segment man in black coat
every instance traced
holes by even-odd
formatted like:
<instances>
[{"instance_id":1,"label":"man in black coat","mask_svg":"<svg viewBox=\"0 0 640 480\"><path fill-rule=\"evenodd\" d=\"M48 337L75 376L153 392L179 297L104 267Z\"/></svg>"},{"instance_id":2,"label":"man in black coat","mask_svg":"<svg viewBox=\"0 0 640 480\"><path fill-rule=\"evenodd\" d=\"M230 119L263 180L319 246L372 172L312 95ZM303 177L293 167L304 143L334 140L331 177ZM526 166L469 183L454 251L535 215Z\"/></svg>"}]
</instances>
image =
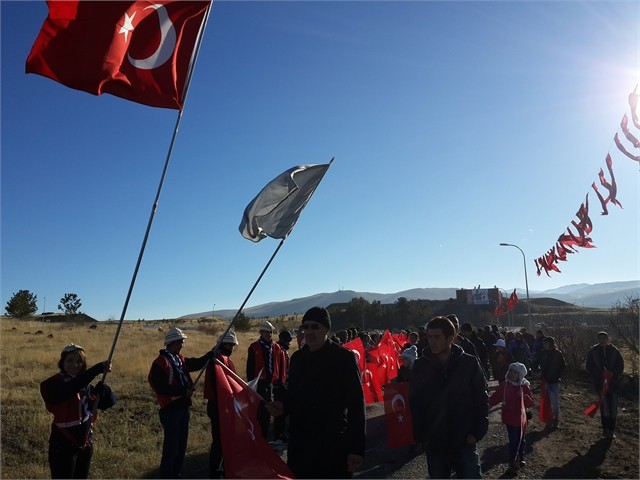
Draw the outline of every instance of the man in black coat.
<instances>
[{"instance_id":1,"label":"man in black coat","mask_svg":"<svg viewBox=\"0 0 640 480\"><path fill-rule=\"evenodd\" d=\"M488 405L487 384L481 367L476 357L464 353L461 347L454 344L455 329L451 321L445 317L435 317L427 325L427 334L430 348L424 350L423 356L415 361L410 380L410 403L413 422L414 434L416 441L423 444L426 452L428 470L430 478L450 478L451 468L455 468L457 478L482 478L481 469L476 447L477 442L484 437L488 429Z\"/></svg>"},{"instance_id":2,"label":"man in black coat","mask_svg":"<svg viewBox=\"0 0 640 480\"><path fill-rule=\"evenodd\" d=\"M290 415L287 462L296 478L351 478L353 473L362 465L365 448L365 402L355 355L350 351L330 341L328 336L331 326L330 316L326 309L314 306L304 314L301 327L305 337L305 345L291 355L288 381L283 402L273 402L267 406L272 415L277 416L283 412Z\"/></svg>"},{"instance_id":3,"label":"man in black coat","mask_svg":"<svg viewBox=\"0 0 640 480\"><path fill-rule=\"evenodd\" d=\"M607 438L615 438L615 430L619 397L620 385L620 379L624 369L624 361L619 351L616 347L609 343L609 338L607 332L602 331L597 334L598 344L594 345L588 352L586 362L586 368L593 380L595 389L599 395L603 392L604 380L607 379L607 387L606 394L602 398L602 403L600 407L601 421L603 431L603 435Z\"/></svg>"},{"instance_id":4,"label":"man in black coat","mask_svg":"<svg viewBox=\"0 0 640 480\"><path fill-rule=\"evenodd\" d=\"M553 419L547 423L546 429L556 430L558 427L560 413L559 398L560 384L562 375L566 367L566 363L563 353L557 348L554 338L550 336L543 339L543 349L540 353L540 365L541 379L544 380L553 414Z\"/></svg>"}]
</instances>

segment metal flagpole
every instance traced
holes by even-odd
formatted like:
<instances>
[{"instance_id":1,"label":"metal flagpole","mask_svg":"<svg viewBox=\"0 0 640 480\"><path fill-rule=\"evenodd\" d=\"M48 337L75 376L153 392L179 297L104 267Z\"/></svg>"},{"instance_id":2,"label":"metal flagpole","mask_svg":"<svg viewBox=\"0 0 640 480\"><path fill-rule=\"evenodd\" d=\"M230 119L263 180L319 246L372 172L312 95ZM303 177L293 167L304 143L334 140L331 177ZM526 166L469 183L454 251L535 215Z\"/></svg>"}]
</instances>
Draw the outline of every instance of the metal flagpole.
<instances>
[{"instance_id":1,"label":"metal flagpole","mask_svg":"<svg viewBox=\"0 0 640 480\"><path fill-rule=\"evenodd\" d=\"M237 319L254 291L266 272L273 260L288 237L291 233L299 217L298 216L284 237L283 237L256 281L243 302L224 332L216 343L215 347L212 349L214 353L218 350L220 344L220 340L230 331L234 323ZM195 387L210 362L209 359L201 370L193 383L193 389ZM300 210L301 212L314 194L324 175L324 173ZM334 157L330 160L329 164L332 164Z\"/></svg>"},{"instance_id":2,"label":"metal flagpole","mask_svg":"<svg viewBox=\"0 0 640 480\"><path fill-rule=\"evenodd\" d=\"M159 199L165 180L183 112L190 83L202 41L205 27L209 17L212 3L209 3L202 23L200 28L185 82L185 85L182 96L182 107L179 111L171 140L161 175L156 194L152 206L148 222L134 270L118 324L108 357L107 362L111 363L117 342L127 310L147 243L151 228L158 206ZM92 412L92 418L95 418L96 413L101 393L97 393ZM91 430L91 420L87 427L87 431L85 437L85 444ZM104 372L100 381L104 382L108 372Z\"/></svg>"},{"instance_id":3,"label":"metal flagpole","mask_svg":"<svg viewBox=\"0 0 640 480\"><path fill-rule=\"evenodd\" d=\"M240 315L243 309L272 262L285 241L286 237L285 236L280 242L256 281L241 305L226 329L216 343L215 347L211 350L217 351L220 345L220 341L231 329L234 323ZM194 381L192 388L196 388L195 387L210 362L209 359L203 367Z\"/></svg>"}]
</instances>

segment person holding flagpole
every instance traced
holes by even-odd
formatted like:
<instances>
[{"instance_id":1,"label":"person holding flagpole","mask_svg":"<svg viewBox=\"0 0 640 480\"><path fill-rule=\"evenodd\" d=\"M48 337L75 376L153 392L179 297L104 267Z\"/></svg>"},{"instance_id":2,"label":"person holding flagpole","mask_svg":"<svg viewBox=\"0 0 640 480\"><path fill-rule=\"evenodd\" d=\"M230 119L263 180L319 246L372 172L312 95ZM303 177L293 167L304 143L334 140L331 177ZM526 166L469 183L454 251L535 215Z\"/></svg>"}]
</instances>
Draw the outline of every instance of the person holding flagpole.
<instances>
[{"instance_id":1,"label":"person holding flagpole","mask_svg":"<svg viewBox=\"0 0 640 480\"><path fill-rule=\"evenodd\" d=\"M601 330L596 336L598 343L589 350L586 361L586 368L593 380L595 391L600 395L601 401L600 409L601 417L601 422L604 438L615 439L615 433L620 387L620 380L624 370L624 360L619 350L610 343L608 333Z\"/></svg>"},{"instance_id":2,"label":"person holding flagpole","mask_svg":"<svg viewBox=\"0 0 640 480\"><path fill-rule=\"evenodd\" d=\"M204 384L204 398L207 399L207 414L211 421L212 435L212 442L210 450L210 460L209 464L210 474L209 478L224 478L224 471L220 469L223 458L221 434L220 427L215 370L215 362L211 361L207 363ZM236 373L235 365L230 358L238 342L234 331L230 330L218 338L218 346L214 354L214 358L216 358L234 373Z\"/></svg>"},{"instance_id":3,"label":"person holding flagpole","mask_svg":"<svg viewBox=\"0 0 640 480\"><path fill-rule=\"evenodd\" d=\"M105 360L88 369L85 351L82 346L71 343L62 350L58 364L60 371L40 384L40 391L47 410L53 414L48 456L51 473L51 478L88 478L93 449L93 433L92 426L97 419L92 413L97 398L97 408L104 410L113 406L116 401L116 397L108 386L101 381L97 383L95 387L90 384L96 376L111 371L111 362Z\"/></svg>"},{"instance_id":4,"label":"person holding flagpole","mask_svg":"<svg viewBox=\"0 0 640 480\"><path fill-rule=\"evenodd\" d=\"M325 308L311 307L303 317L301 327L305 337L305 345L291 355L288 381L284 400L271 402L267 407L273 416L277 416L287 412L290 416L287 462L296 478L351 478L353 474L363 463L365 448L365 403L356 356L350 351L330 341L329 336L331 321L329 313Z\"/></svg>"},{"instance_id":5,"label":"person holding flagpole","mask_svg":"<svg viewBox=\"0 0 640 480\"><path fill-rule=\"evenodd\" d=\"M259 326L259 339L249 345L246 368L247 380L250 381L259 377L257 384L257 393L267 402L273 401L273 391L275 386L284 384L286 380L286 367L283 363L284 360L281 346L272 339L274 328L270 322L266 321ZM269 430L270 420L270 415L264 405L260 405L258 412L258 417L263 437L267 439Z\"/></svg>"},{"instance_id":6,"label":"person holding flagpole","mask_svg":"<svg viewBox=\"0 0 640 480\"><path fill-rule=\"evenodd\" d=\"M165 348L160 351L158 356L153 362L148 375L150 385L157 397L160 405L159 417L164 431L164 437L160 470L160 478L180 478L185 455L188 437L191 400L193 389L193 382L189 373L204 368L205 364L213 358L213 351L208 352L200 358L188 358L180 353L187 337L180 328L171 327L165 336L164 343Z\"/></svg>"}]
</instances>

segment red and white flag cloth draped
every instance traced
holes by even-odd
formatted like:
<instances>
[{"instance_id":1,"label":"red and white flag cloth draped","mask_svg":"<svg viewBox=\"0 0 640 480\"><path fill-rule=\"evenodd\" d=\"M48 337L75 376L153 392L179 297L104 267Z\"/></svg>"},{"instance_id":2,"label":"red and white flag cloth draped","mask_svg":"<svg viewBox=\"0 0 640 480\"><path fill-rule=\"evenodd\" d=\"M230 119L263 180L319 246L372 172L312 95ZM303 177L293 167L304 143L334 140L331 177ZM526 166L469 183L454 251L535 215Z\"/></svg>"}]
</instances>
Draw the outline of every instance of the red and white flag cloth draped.
<instances>
[{"instance_id":1,"label":"red and white flag cloth draped","mask_svg":"<svg viewBox=\"0 0 640 480\"><path fill-rule=\"evenodd\" d=\"M355 339L342 345L343 347L352 351L356 356L356 357L360 372L363 372L365 368L366 357L364 345L360 338L355 338Z\"/></svg>"},{"instance_id":2,"label":"red and white flag cloth draped","mask_svg":"<svg viewBox=\"0 0 640 480\"><path fill-rule=\"evenodd\" d=\"M182 110L184 90L194 51L210 1L66 1L47 1L49 13L33 46L26 63L26 72L40 74L68 87L98 95L107 93L150 106Z\"/></svg>"},{"instance_id":3,"label":"red and white flag cloth draped","mask_svg":"<svg viewBox=\"0 0 640 480\"><path fill-rule=\"evenodd\" d=\"M301 165L291 168L284 172L268 183L254 199L249 203L244 212L239 230L243 237L254 242L258 242L267 237L285 239L293 228L299 216L330 166L330 164Z\"/></svg>"},{"instance_id":4,"label":"red and white flag cloth draped","mask_svg":"<svg viewBox=\"0 0 640 480\"><path fill-rule=\"evenodd\" d=\"M215 358L215 374L218 404L218 410L222 442L223 459L226 478L245 479L291 479L295 478L289 468L277 454L262 435L257 417L258 406L264 400L255 392L238 376Z\"/></svg>"},{"instance_id":5,"label":"red and white flag cloth draped","mask_svg":"<svg viewBox=\"0 0 640 480\"><path fill-rule=\"evenodd\" d=\"M400 382L398 383L389 383L384 386L384 403L385 417L387 429L387 446L390 448L396 448L415 444L412 425L412 420L409 403L409 386L408 382Z\"/></svg>"}]
</instances>

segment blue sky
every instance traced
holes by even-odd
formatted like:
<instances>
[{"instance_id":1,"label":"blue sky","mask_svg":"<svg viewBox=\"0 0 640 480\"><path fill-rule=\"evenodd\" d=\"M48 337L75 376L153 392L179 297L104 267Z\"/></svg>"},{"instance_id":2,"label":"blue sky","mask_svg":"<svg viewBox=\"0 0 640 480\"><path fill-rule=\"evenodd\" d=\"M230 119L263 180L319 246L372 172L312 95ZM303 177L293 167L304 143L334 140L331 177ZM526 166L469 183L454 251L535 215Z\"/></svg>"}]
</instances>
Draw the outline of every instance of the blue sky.
<instances>
[{"instance_id":1,"label":"blue sky","mask_svg":"<svg viewBox=\"0 0 640 480\"><path fill-rule=\"evenodd\" d=\"M613 141L623 114L629 111L626 98L640 80L640 4L634 1L504 2L223 2L214 3L169 169L126 319L156 319L239 307L279 242L268 238L255 245L241 237L238 228L244 208L268 181L296 164L335 162L246 306L344 289L388 293L419 287L524 287L522 256L515 248L498 247L499 242L516 243L526 252L530 290L543 290L569 284L639 279L639 165L618 152ZM23 72L25 61L47 13L46 2L1 2L2 308L17 290L26 289L37 295L39 308L54 311L65 292L77 293L83 302L82 311L100 320L120 317L178 112L144 106L107 95L96 97ZM582 249L561 266L562 274L536 276L533 260L547 251L572 220L608 154L612 155L622 209L610 206L610 215L601 217L597 197L589 195L595 249Z\"/></svg>"}]
</instances>

